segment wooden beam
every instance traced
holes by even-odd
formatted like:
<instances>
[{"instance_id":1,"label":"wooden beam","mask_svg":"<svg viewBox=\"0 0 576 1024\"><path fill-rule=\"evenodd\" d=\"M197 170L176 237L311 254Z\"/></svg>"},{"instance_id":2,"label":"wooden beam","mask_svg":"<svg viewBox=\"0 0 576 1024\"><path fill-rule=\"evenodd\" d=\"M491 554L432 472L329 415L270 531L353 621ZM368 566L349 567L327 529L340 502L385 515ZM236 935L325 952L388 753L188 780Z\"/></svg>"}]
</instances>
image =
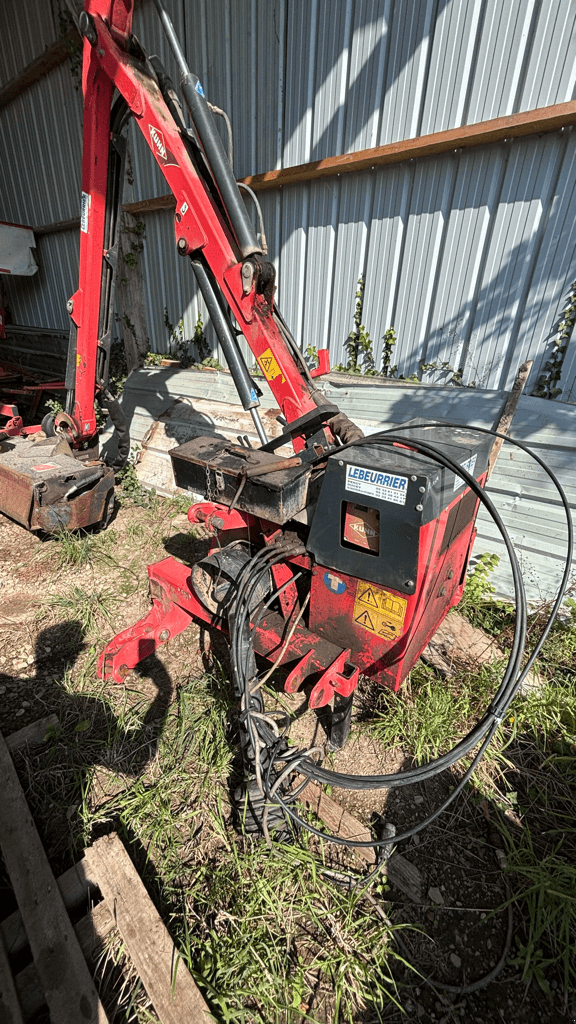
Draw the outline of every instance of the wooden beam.
<instances>
[{"instance_id":1,"label":"wooden beam","mask_svg":"<svg viewBox=\"0 0 576 1024\"><path fill-rule=\"evenodd\" d=\"M103 947L107 937L115 928L114 916L106 901L102 901L86 915L73 927L83 953L87 960L93 959ZM36 967L32 961L16 975L14 981L24 1020L28 1020L36 1014L46 1002Z\"/></svg>"},{"instance_id":2,"label":"wooden beam","mask_svg":"<svg viewBox=\"0 0 576 1024\"><path fill-rule=\"evenodd\" d=\"M107 1019L73 929L34 823L4 738L0 732L0 847L27 933L36 968L54 1024L76 1024L84 1020L93 1024L107 1024Z\"/></svg>"},{"instance_id":3,"label":"wooden beam","mask_svg":"<svg viewBox=\"0 0 576 1024\"><path fill-rule=\"evenodd\" d=\"M96 882L88 877L85 861L83 860L70 868L56 879L57 884L65 906L68 911L74 909L83 903L87 902L88 898L98 887ZM12 956L18 953L29 943L20 912L16 910L0 922L0 936Z\"/></svg>"},{"instance_id":4,"label":"wooden beam","mask_svg":"<svg viewBox=\"0 0 576 1024\"><path fill-rule=\"evenodd\" d=\"M501 415L497 425L494 429L499 433L507 435L509 431L513 417L533 364L533 360L523 362L519 369L511 391L506 401ZM496 460L504 442L503 438L495 438L489 459L487 474L487 482L492 474Z\"/></svg>"},{"instance_id":5,"label":"wooden beam","mask_svg":"<svg viewBox=\"0 0 576 1024\"><path fill-rule=\"evenodd\" d=\"M59 725L59 720L56 714L39 719L32 723L11 734L5 738L7 747L11 752L26 746L34 746L43 744L46 740L50 729L56 729Z\"/></svg>"},{"instance_id":6,"label":"wooden beam","mask_svg":"<svg viewBox=\"0 0 576 1024\"><path fill-rule=\"evenodd\" d=\"M71 28L59 40L49 47L37 58L33 61L21 72L7 83L0 91L0 109L20 96L22 92L39 81L71 56L71 49L74 44L81 45L81 37L75 28Z\"/></svg>"},{"instance_id":7,"label":"wooden beam","mask_svg":"<svg viewBox=\"0 0 576 1024\"><path fill-rule=\"evenodd\" d=\"M85 851L84 857L90 874L95 878L108 905L114 907L115 922L146 991L162 1024L183 1024L188 1021L197 1024L207 1024L214 1021L203 998L187 968L180 958L169 934L153 904L120 839L115 833L100 839Z\"/></svg>"},{"instance_id":8,"label":"wooden beam","mask_svg":"<svg viewBox=\"0 0 576 1024\"><path fill-rule=\"evenodd\" d=\"M20 1002L18 997L7 954L3 943L0 936L0 1019L7 1024L23 1024L23 1019Z\"/></svg>"},{"instance_id":9,"label":"wooden beam","mask_svg":"<svg viewBox=\"0 0 576 1024\"><path fill-rule=\"evenodd\" d=\"M366 842L371 842L372 836L368 828L361 823L329 796L315 783L309 782L300 795L299 800L322 820L329 830L342 838ZM422 880L419 870L401 855L395 852L387 861L385 873L390 883L400 890L414 902L422 902ZM362 848L355 848L354 853L370 867L375 867L376 857L374 846ZM395 842L392 837L391 846Z\"/></svg>"},{"instance_id":10,"label":"wooden beam","mask_svg":"<svg viewBox=\"0 0 576 1024\"><path fill-rule=\"evenodd\" d=\"M402 162L406 160L430 156L456 149L491 144L508 138L554 131L576 122L576 101L569 102L467 125L441 132L391 143L386 145L287 168L270 171L241 179L255 191L260 191L341 174L369 170L375 167Z\"/></svg>"},{"instance_id":11,"label":"wooden beam","mask_svg":"<svg viewBox=\"0 0 576 1024\"><path fill-rule=\"evenodd\" d=\"M525 135L546 133L576 123L576 100L485 121L352 153L245 177L239 180L257 192L315 180L325 177L368 170L378 167L437 154L455 149L475 147ZM125 205L124 209L135 215L175 208L175 198L170 194Z\"/></svg>"}]
</instances>

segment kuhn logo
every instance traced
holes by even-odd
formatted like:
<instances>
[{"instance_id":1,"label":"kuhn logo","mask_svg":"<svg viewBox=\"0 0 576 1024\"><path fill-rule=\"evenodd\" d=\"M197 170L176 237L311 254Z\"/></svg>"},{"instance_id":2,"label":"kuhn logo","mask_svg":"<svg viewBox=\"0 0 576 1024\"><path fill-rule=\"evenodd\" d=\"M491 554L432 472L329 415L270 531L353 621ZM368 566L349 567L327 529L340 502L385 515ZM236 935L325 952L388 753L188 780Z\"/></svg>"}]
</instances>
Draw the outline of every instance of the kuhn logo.
<instances>
[{"instance_id":1,"label":"kuhn logo","mask_svg":"<svg viewBox=\"0 0 576 1024\"><path fill-rule=\"evenodd\" d=\"M359 522L351 523L351 529L357 533L363 536L370 536L374 537L377 536L377 532L367 525L367 524Z\"/></svg>"},{"instance_id":2,"label":"kuhn logo","mask_svg":"<svg viewBox=\"0 0 576 1024\"><path fill-rule=\"evenodd\" d=\"M160 159L165 161L167 158L167 153L162 132L160 130L149 124L150 137Z\"/></svg>"}]
</instances>

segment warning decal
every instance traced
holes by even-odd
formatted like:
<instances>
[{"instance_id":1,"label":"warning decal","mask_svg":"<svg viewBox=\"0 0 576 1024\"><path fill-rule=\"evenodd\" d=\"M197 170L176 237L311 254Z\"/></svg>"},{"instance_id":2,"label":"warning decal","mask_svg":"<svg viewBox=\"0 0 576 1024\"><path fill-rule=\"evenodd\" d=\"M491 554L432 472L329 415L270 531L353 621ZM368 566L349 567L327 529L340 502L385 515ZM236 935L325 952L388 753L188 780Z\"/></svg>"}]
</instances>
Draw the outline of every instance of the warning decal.
<instances>
[{"instance_id":1,"label":"warning decal","mask_svg":"<svg viewBox=\"0 0 576 1024\"><path fill-rule=\"evenodd\" d=\"M273 380L279 376L282 376L282 384L285 380L280 367L272 353L269 347L258 359L258 361L266 379L270 381Z\"/></svg>"},{"instance_id":2,"label":"warning decal","mask_svg":"<svg viewBox=\"0 0 576 1024\"><path fill-rule=\"evenodd\" d=\"M358 581L353 613L354 622L363 628L386 640L394 640L400 637L402 633L406 614L407 600L391 593L381 588L363 581Z\"/></svg>"},{"instance_id":3,"label":"warning decal","mask_svg":"<svg viewBox=\"0 0 576 1024\"><path fill-rule=\"evenodd\" d=\"M362 586L367 588L363 590L363 592L357 594L357 599L362 602L372 606L372 607L377 609L379 608L379 604L372 587L367 587L364 583ZM363 589L359 586L358 590Z\"/></svg>"}]
</instances>

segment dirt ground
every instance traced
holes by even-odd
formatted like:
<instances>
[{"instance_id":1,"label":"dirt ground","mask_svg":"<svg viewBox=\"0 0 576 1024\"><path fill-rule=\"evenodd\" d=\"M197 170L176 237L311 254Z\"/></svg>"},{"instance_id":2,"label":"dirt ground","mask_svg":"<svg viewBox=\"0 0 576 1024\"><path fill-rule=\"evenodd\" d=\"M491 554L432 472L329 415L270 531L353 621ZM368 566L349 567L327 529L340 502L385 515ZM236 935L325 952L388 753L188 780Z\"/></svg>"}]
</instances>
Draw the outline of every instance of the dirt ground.
<instances>
[{"instance_id":1,"label":"dirt ground","mask_svg":"<svg viewBox=\"0 0 576 1024\"><path fill-rule=\"evenodd\" d=\"M555 1024L576 1019L576 1000L565 1009L558 996L559 982L553 980L549 996L533 981L527 988L516 960L521 925L514 911L498 910L511 894L499 858L500 840L493 824L494 809L470 785L446 814L398 849L421 872L423 900L417 905L392 887L377 897L394 924L402 925L400 955L417 968L420 978L397 962L391 968L398 983L403 1014L391 1006L385 1019L395 1021ZM71 698L64 681L75 672L80 693L82 673L95 674L95 657L110 637L138 619L149 608L145 564L170 554L190 562L201 552L204 542L192 539L185 514L170 512L151 524L149 515L128 503L118 510L97 558L80 567L62 563L56 540L39 539L0 515L0 728L5 736L51 713L60 714ZM179 686L205 671L207 657L226 665L226 645L192 627L129 675L126 685L157 709L171 703ZM362 792L335 790L330 794L361 821L379 829L385 819L393 822L398 833L431 813L459 776L447 776L424 785L391 791ZM410 756L407 750L384 751L364 728L374 694L367 684L359 689L352 737L344 749L333 757L334 769L367 774L398 769ZM322 736L322 722L309 713L294 727L296 741ZM486 977L505 955L506 964L494 980L472 992L457 991ZM91 621L86 594L100 595ZM366 1024L377 1018L358 1016Z\"/></svg>"}]
</instances>

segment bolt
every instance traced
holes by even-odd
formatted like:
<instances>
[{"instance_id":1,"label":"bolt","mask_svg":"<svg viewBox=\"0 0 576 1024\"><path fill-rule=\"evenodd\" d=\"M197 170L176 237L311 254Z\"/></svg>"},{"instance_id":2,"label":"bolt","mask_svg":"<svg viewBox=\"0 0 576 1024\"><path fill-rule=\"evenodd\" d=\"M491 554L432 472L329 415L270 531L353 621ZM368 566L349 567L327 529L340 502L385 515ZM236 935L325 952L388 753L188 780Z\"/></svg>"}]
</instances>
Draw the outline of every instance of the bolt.
<instances>
[{"instance_id":1,"label":"bolt","mask_svg":"<svg viewBox=\"0 0 576 1024\"><path fill-rule=\"evenodd\" d=\"M444 586L440 589L439 594L441 596L445 596L447 591L445 586Z\"/></svg>"},{"instance_id":2,"label":"bolt","mask_svg":"<svg viewBox=\"0 0 576 1024\"><path fill-rule=\"evenodd\" d=\"M416 475L412 475L410 478L412 482L416 482L417 478L417 476Z\"/></svg>"},{"instance_id":3,"label":"bolt","mask_svg":"<svg viewBox=\"0 0 576 1024\"><path fill-rule=\"evenodd\" d=\"M421 504L419 504L415 506L415 510L420 512L421 511L423 510L423 505Z\"/></svg>"},{"instance_id":4,"label":"bolt","mask_svg":"<svg viewBox=\"0 0 576 1024\"><path fill-rule=\"evenodd\" d=\"M70 314L72 313L74 308L74 304L72 299L68 299L66 306L67 310Z\"/></svg>"},{"instance_id":5,"label":"bolt","mask_svg":"<svg viewBox=\"0 0 576 1024\"><path fill-rule=\"evenodd\" d=\"M451 569L447 574L447 578L451 580L454 576L454 570Z\"/></svg>"},{"instance_id":6,"label":"bolt","mask_svg":"<svg viewBox=\"0 0 576 1024\"><path fill-rule=\"evenodd\" d=\"M166 642L169 638L170 634L168 629L163 629L160 633L158 639L162 642Z\"/></svg>"},{"instance_id":7,"label":"bolt","mask_svg":"<svg viewBox=\"0 0 576 1024\"><path fill-rule=\"evenodd\" d=\"M407 588L413 588L414 586L414 581L412 580L406 580L404 586Z\"/></svg>"},{"instance_id":8,"label":"bolt","mask_svg":"<svg viewBox=\"0 0 576 1024\"><path fill-rule=\"evenodd\" d=\"M245 263L242 268L242 276L245 278L251 278L253 275L253 268L251 264Z\"/></svg>"},{"instance_id":9,"label":"bolt","mask_svg":"<svg viewBox=\"0 0 576 1024\"><path fill-rule=\"evenodd\" d=\"M342 460L338 460L338 464L341 468L343 466L343 462Z\"/></svg>"},{"instance_id":10,"label":"bolt","mask_svg":"<svg viewBox=\"0 0 576 1024\"><path fill-rule=\"evenodd\" d=\"M420 486L418 490L420 491L418 492L424 494L426 489L424 486Z\"/></svg>"},{"instance_id":11,"label":"bolt","mask_svg":"<svg viewBox=\"0 0 576 1024\"><path fill-rule=\"evenodd\" d=\"M179 238L177 243L177 247L180 253L185 253L187 249L187 243L185 237L180 237L182 238Z\"/></svg>"}]
</instances>

